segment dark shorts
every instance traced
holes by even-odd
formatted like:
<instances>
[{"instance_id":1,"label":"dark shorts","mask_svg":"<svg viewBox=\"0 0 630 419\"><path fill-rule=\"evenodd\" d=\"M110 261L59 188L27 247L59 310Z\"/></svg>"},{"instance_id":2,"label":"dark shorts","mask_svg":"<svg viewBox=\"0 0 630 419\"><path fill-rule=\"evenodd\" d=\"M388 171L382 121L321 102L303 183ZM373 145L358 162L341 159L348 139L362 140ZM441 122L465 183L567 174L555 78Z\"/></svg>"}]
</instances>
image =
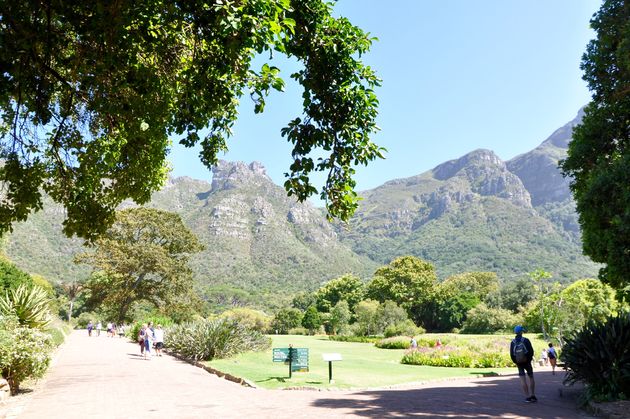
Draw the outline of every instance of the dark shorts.
<instances>
[{"instance_id":1,"label":"dark shorts","mask_svg":"<svg viewBox=\"0 0 630 419\"><path fill-rule=\"evenodd\" d=\"M163 347L163 342L156 342L155 345L156 349L162 349Z\"/></svg>"},{"instance_id":2,"label":"dark shorts","mask_svg":"<svg viewBox=\"0 0 630 419\"><path fill-rule=\"evenodd\" d=\"M525 372L530 377L534 376L533 375L533 370L531 362L526 362L528 363L520 364L516 364L518 369L519 376L525 376Z\"/></svg>"}]
</instances>

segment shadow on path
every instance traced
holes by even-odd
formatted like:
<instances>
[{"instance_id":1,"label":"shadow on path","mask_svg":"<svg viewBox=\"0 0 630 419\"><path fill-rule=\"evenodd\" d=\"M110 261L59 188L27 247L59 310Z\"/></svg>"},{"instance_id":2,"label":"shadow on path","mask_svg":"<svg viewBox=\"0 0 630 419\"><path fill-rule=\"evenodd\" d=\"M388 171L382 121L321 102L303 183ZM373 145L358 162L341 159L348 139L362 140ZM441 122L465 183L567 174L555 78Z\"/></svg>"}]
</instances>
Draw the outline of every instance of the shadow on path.
<instances>
[{"instance_id":1,"label":"shadow on path","mask_svg":"<svg viewBox=\"0 0 630 419\"><path fill-rule=\"evenodd\" d=\"M550 372L539 372L535 374L539 403L525 403L521 388L520 381L517 375L493 379L487 378L428 384L420 388L392 390L372 390L353 393L345 397L322 397L312 403L315 407L337 410L351 409L352 414L365 417L396 418L409 416L439 418L487 418L506 417L557 418L586 418L591 416L578 409L577 400L581 388L562 386L562 375L553 376Z\"/></svg>"}]
</instances>

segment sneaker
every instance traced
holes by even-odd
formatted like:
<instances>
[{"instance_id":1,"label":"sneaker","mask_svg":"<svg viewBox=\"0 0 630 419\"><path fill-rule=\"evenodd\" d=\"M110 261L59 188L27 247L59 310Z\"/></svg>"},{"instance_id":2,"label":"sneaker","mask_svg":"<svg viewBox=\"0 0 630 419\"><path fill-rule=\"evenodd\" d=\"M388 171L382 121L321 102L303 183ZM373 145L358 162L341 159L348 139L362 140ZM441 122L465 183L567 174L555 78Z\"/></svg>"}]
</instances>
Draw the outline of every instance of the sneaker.
<instances>
[{"instance_id":1,"label":"sneaker","mask_svg":"<svg viewBox=\"0 0 630 419\"><path fill-rule=\"evenodd\" d=\"M530 403L532 402L532 398L531 397L527 397L525 400L526 403Z\"/></svg>"},{"instance_id":2,"label":"sneaker","mask_svg":"<svg viewBox=\"0 0 630 419\"><path fill-rule=\"evenodd\" d=\"M532 396L528 399L530 399L530 402L535 402L533 403L537 402L537 400L536 396Z\"/></svg>"}]
</instances>

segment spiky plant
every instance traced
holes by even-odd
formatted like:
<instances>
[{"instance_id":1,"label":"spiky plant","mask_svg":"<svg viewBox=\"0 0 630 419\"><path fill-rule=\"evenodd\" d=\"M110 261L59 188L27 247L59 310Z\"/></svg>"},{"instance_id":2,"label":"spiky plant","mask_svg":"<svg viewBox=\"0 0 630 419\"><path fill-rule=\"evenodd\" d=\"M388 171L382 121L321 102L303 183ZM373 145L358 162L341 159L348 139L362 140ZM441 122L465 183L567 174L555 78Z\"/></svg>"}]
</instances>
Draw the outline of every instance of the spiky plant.
<instances>
[{"instance_id":1,"label":"spiky plant","mask_svg":"<svg viewBox=\"0 0 630 419\"><path fill-rule=\"evenodd\" d=\"M236 321L228 319L218 319L216 320L200 320L170 327L165 331L165 346L170 350L190 359L199 360L211 360L215 358L225 358L241 352L252 350L265 350L271 345L270 339L259 332L248 328Z\"/></svg>"},{"instance_id":2,"label":"spiky plant","mask_svg":"<svg viewBox=\"0 0 630 419\"><path fill-rule=\"evenodd\" d=\"M630 315L626 314L615 317L610 317L603 323L592 322L568 338L562 349L561 358L568 370L565 382L574 383L579 381L585 383L591 396L597 399L621 399L630 397Z\"/></svg>"},{"instance_id":3,"label":"spiky plant","mask_svg":"<svg viewBox=\"0 0 630 419\"><path fill-rule=\"evenodd\" d=\"M0 314L11 316L15 316L20 324L27 327L39 329L45 329L49 324L51 320L50 315L50 304L51 300L45 290L38 286L30 286L22 284L16 288L8 290L4 296L0 296Z\"/></svg>"}]
</instances>

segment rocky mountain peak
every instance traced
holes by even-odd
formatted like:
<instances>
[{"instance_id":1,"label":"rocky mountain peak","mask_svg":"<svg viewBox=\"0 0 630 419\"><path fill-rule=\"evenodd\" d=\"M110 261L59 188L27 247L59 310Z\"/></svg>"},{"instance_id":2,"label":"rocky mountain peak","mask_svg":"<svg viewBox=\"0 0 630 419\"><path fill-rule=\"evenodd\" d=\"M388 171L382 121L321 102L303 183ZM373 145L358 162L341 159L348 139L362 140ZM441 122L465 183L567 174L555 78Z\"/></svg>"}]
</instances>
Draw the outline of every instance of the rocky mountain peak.
<instances>
[{"instance_id":1,"label":"rocky mountain peak","mask_svg":"<svg viewBox=\"0 0 630 419\"><path fill-rule=\"evenodd\" d=\"M469 184L471 192L484 196L495 196L507 199L520 206L531 206L531 200L529 194L518 177L508 171L505 163L491 150L479 149L465 155L458 159L449 161L438 166L432 172L435 179L447 181L451 184L460 184L464 181ZM461 194L457 195L466 196Z\"/></svg>"},{"instance_id":2,"label":"rocky mountain peak","mask_svg":"<svg viewBox=\"0 0 630 419\"><path fill-rule=\"evenodd\" d=\"M548 145L552 145L559 148L564 149L568 149L568 145L572 138L572 134L573 128L581 123L584 115L584 108L581 108L578 112L575 118L563 126L552 133L540 146Z\"/></svg>"},{"instance_id":3,"label":"rocky mountain peak","mask_svg":"<svg viewBox=\"0 0 630 419\"><path fill-rule=\"evenodd\" d=\"M446 180L458 174L463 169L469 166L475 165L492 166L496 166L500 168L505 168L505 164L495 153L490 150L482 149L477 149L457 159L448 161L439 165L433 169L433 177L439 180Z\"/></svg>"},{"instance_id":4,"label":"rocky mountain peak","mask_svg":"<svg viewBox=\"0 0 630 419\"><path fill-rule=\"evenodd\" d=\"M220 160L212 169L213 174L212 187L212 191L233 189L246 184L261 185L259 184L273 182L266 173L266 170L261 163L255 161L249 164L241 162L231 162Z\"/></svg>"},{"instance_id":5,"label":"rocky mountain peak","mask_svg":"<svg viewBox=\"0 0 630 419\"><path fill-rule=\"evenodd\" d=\"M507 162L507 168L520 178L532 197L532 205L538 206L550 203L561 202L571 198L569 186L569 179L563 177L558 166L560 160L566 157L569 142L571 141L573 128L581 123L584 113L582 107L574 119L555 131L535 149L515 157Z\"/></svg>"}]
</instances>

